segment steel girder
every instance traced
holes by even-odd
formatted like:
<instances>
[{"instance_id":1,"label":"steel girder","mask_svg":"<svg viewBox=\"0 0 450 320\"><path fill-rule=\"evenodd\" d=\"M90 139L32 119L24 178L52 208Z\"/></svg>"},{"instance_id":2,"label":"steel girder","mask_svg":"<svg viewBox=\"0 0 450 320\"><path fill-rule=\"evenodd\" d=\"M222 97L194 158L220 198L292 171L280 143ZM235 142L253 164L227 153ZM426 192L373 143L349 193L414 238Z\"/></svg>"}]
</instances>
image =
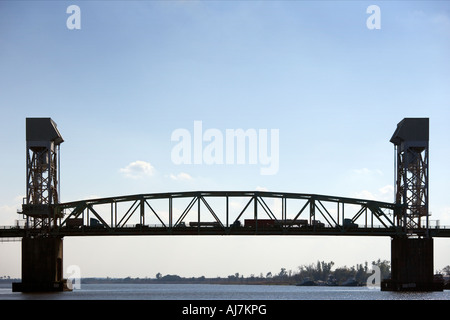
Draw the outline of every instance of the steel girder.
<instances>
[{"instance_id":1,"label":"steel girder","mask_svg":"<svg viewBox=\"0 0 450 320\"><path fill-rule=\"evenodd\" d=\"M392 203L360 199L311 194L257 191L195 191L191 192L157 193L133 195L83 200L58 204L58 209L62 217L58 225L58 232L69 235L110 234L216 234L336 234L346 235L395 234L399 232L393 218L402 208ZM78 219L78 224L74 226L73 219Z\"/></svg>"}]
</instances>

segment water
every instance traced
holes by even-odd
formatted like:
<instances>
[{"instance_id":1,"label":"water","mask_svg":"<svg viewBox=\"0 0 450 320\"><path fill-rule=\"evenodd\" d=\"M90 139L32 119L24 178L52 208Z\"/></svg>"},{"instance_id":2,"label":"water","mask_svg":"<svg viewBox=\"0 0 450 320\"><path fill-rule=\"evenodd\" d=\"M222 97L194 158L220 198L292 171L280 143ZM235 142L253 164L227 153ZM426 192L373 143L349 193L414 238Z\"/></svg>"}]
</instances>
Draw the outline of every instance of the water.
<instances>
[{"instance_id":1,"label":"water","mask_svg":"<svg viewBox=\"0 0 450 320\"><path fill-rule=\"evenodd\" d=\"M450 300L450 289L442 292L388 292L362 287L309 287L266 285L236 285L180 284L81 284L81 288L70 292L44 293L13 293L10 285L3 284L0 288L0 300Z\"/></svg>"}]
</instances>

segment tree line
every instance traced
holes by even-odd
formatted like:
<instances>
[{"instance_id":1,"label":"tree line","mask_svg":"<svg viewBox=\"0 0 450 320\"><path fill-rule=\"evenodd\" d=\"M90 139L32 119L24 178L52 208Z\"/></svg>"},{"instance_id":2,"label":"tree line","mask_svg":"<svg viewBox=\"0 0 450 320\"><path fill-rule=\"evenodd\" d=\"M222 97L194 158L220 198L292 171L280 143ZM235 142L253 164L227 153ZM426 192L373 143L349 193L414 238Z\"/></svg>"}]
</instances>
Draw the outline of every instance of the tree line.
<instances>
[{"instance_id":1,"label":"tree line","mask_svg":"<svg viewBox=\"0 0 450 320\"><path fill-rule=\"evenodd\" d=\"M154 278L134 278L130 277L122 278L82 278L82 283L193 283L216 284L276 284L293 285L301 283L308 279L315 282L320 285L329 281L330 277L334 279L337 285L341 285L349 279L354 279L358 284L363 285L367 284L367 280L373 273L373 265L378 266L380 273L380 280L382 280L390 278L391 267L389 261L379 259L370 263L366 262L349 267L345 266L333 269L335 262L318 261L307 265L298 266L296 270L281 268L279 272L268 272L265 274L261 273L258 275L253 274L246 276L239 273L235 273L226 277L220 277L208 278L204 276L196 277L182 277L178 275L163 275L158 272ZM450 277L450 264L441 270L435 272L444 276ZM0 283L15 281L21 279L13 279L8 276L0 276Z\"/></svg>"},{"instance_id":2,"label":"tree line","mask_svg":"<svg viewBox=\"0 0 450 320\"><path fill-rule=\"evenodd\" d=\"M333 261L329 262L321 261L307 265L300 265L297 270L289 270L283 268L277 273L268 272L264 277L262 273L258 276L252 275L249 277L239 277L238 273L227 277L231 282L241 280L240 283L247 283L258 282L270 284L299 284L306 280L310 280L318 284L325 284L332 279L335 285L340 285L353 278L359 284L365 284L369 276L373 274L373 265L377 266L380 271L380 280L386 279L390 277L390 262L385 260L380 260L374 261L370 264L367 262L350 267L344 266L332 270L335 263Z\"/></svg>"},{"instance_id":3,"label":"tree line","mask_svg":"<svg viewBox=\"0 0 450 320\"><path fill-rule=\"evenodd\" d=\"M372 265L378 266L380 273L380 280L386 279L390 277L390 262L385 260L378 259L370 264L367 262L349 267L345 266L336 268L333 271L334 262L319 261L308 265L301 265L295 270L288 270L282 267L279 272L267 272L264 276L263 272L258 275L252 274L247 276L237 273L224 277L208 278L204 276L196 277L184 277L169 274L165 275L158 272L154 278L133 278L129 277L117 279L118 278L84 278L83 283L105 282L122 283L194 283L217 284L270 284L291 285L298 284L307 279L309 279L319 284L324 283L332 277L338 286L350 279L354 279L358 283L364 285L367 281L368 277L373 274L372 269Z\"/></svg>"}]
</instances>

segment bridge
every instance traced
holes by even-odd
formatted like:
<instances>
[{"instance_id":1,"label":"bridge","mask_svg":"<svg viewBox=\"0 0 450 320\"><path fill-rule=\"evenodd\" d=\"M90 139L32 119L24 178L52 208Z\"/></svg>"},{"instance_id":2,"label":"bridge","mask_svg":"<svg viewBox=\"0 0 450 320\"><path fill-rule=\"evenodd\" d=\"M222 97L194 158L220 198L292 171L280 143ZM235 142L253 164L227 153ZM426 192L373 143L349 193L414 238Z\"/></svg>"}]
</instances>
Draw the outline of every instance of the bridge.
<instances>
[{"instance_id":1,"label":"bridge","mask_svg":"<svg viewBox=\"0 0 450 320\"><path fill-rule=\"evenodd\" d=\"M56 206L59 218L56 226L48 229L32 228L28 225L4 227L0 230L0 237L36 237L47 235L58 237L74 236L167 235L289 235L364 236L406 236L410 233L424 236L428 233L432 237L450 237L450 227L436 226L428 228L420 227L406 232L402 227L396 224L394 217L400 213L403 206L386 202L311 194L257 191L196 191L194 192L155 193L93 199L62 203ZM230 203L234 204L234 208L230 210Z\"/></svg>"},{"instance_id":2,"label":"bridge","mask_svg":"<svg viewBox=\"0 0 450 320\"><path fill-rule=\"evenodd\" d=\"M391 252L392 278L382 283L382 290L442 290L442 284L433 280L433 237L450 237L450 228L430 225L428 210L428 118L406 118L399 123L391 140L397 151L396 202L392 203L370 200L311 194L257 191L200 191L142 194L83 200L63 203L58 202L59 186L59 145L64 141L55 124L50 118L27 118L27 193L21 212L26 222L23 226L0 227L0 238L22 238L22 282L13 284L13 291L54 291L70 289L70 284L62 278L62 238L70 236L100 236L141 235L145 236L220 235L278 235L375 236L392 237Z\"/></svg>"}]
</instances>

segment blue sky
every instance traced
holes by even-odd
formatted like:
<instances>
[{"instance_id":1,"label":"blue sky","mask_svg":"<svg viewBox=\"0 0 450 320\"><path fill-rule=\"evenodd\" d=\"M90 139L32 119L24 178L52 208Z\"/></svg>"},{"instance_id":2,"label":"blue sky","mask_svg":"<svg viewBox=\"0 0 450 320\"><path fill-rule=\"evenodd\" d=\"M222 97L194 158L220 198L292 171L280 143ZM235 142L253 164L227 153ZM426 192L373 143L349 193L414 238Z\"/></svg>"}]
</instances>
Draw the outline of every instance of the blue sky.
<instances>
[{"instance_id":1,"label":"blue sky","mask_svg":"<svg viewBox=\"0 0 450 320\"><path fill-rule=\"evenodd\" d=\"M68 201L93 197L172 191L209 190L268 190L393 200L393 147L389 140L398 122L405 117L430 117L430 212L443 225L450 225L448 148L450 107L450 3L446 1L315 1L0 1L0 106L2 114L0 129L0 226L13 224L25 192L25 117L52 117L65 140L61 147L61 201ZM351 265L380 258L389 259L389 239L325 238L184 238L107 238L65 239L65 265L79 264L84 276L153 276L158 272L179 274L183 276L274 273L283 267L290 269L319 260L333 260L338 265ZM171 133L181 127L193 133L194 121L202 121L203 129L216 129L224 133L228 129L279 129L279 171L273 175L260 175L260 165L175 165L171 159ZM20 276L20 245L1 243L0 275ZM81 10L81 30L69 30L66 25L68 5L77 4ZM366 8L374 4L381 8L381 30L368 30ZM450 264L442 255L450 249L448 242L436 239L436 268ZM141 248L153 248L157 261L139 256ZM210 254L213 248L220 248L216 266ZM236 254L240 257L232 262L222 257ZM92 254L100 256L99 261L89 261ZM273 245L272 258L264 257ZM131 266L122 262L140 260Z\"/></svg>"}]
</instances>

